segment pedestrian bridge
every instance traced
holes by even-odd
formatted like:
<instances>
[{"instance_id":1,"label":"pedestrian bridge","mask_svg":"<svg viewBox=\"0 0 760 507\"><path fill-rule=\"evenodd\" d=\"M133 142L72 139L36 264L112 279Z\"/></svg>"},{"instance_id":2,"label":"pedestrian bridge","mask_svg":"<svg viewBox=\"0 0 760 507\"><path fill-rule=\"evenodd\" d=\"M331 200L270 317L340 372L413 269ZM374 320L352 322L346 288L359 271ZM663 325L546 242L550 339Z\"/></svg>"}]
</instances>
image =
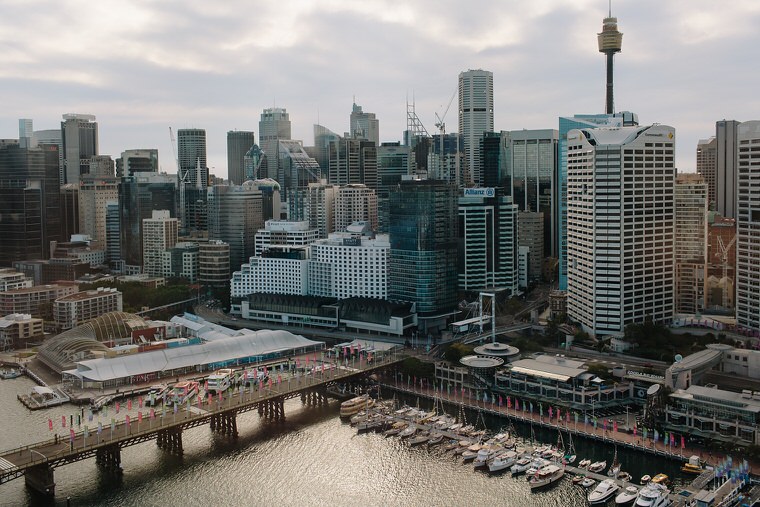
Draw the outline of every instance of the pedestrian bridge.
<instances>
[{"instance_id":1,"label":"pedestrian bridge","mask_svg":"<svg viewBox=\"0 0 760 507\"><path fill-rule=\"evenodd\" d=\"M278 375L278 381L256 387L239 387L228 390L225 396L210 397L178 407L152 412L153 418L141 413L130 420L126 415L119 420L95 429L72 432L70 438L56 438L9 450L0 452L0 485L24 475L28 487L44 494L53 496L55 485L53 471L56 467L94 457L99 468L113 472L121 471L121 448L156 439L158 446L169 453L182 454L182 430L208 424L212 431L237 438L236 414L256 410L261 417L272 420L285 418L284 403L287 399L300 398L305 405L321 405L326 403L331 389L392 366L403 360L407 356L400 352L382 356L378 356L369 364L365 361L350 363L323 362L306 373L295 372Z\"/></svg>"}]
</instances>

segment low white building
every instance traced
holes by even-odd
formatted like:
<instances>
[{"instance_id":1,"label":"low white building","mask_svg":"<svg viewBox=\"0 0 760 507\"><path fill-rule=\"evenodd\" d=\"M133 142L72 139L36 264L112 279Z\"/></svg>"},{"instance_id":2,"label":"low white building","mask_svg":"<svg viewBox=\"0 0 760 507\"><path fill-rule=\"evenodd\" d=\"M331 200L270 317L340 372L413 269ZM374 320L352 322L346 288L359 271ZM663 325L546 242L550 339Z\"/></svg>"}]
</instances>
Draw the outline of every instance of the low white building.
<instances>
[{"instance_id":1,"label":"low white building","mask_svg":"<svg viewBox=\"0 0 760 507\"><path fill-rule=\"evenodd\" d=\"M308 246L272 246L261 255L250 257L249 263L241 265L241 270L234 272L231 281L231 296L235 298L257 293L291 294L306 295L308 284L309 250Z\"/></svg>"}]
</instances>

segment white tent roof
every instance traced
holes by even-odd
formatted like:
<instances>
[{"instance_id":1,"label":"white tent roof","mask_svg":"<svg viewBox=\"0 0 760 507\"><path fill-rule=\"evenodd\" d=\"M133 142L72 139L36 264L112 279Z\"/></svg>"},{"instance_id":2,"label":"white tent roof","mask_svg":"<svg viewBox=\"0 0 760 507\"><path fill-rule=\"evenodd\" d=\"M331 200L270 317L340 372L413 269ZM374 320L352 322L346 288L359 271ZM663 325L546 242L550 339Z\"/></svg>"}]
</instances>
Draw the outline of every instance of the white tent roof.
<instances>
[{"instance_id":1,"label":"white tent roof","mask_svg":"<svg viewBox=\"0 0 760 507\"><path fill-rule=\"evenodd\" d=\"M77 369L63 372L90 381L106 381L130 376L177 369L192 366L228 361L238 358L277 353L287 353L298 349L319 347L323 344L283 330L262 330L255 332L248 332L238 336L218 338L206 343L163 349L111 358L94 359L77 362Z\"/></svg>"}]
</instances>

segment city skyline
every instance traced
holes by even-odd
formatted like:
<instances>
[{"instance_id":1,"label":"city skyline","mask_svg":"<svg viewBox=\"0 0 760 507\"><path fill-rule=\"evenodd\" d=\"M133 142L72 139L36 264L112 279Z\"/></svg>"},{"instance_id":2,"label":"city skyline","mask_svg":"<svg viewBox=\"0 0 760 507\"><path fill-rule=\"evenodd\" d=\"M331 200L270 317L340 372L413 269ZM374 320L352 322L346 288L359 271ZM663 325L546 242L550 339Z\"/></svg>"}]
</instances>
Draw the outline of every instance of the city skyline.
<instances>
[{"instance_id":1,"label":"city skyline","mask_svg":"<svg viewBox=\"0 0 760 507\"><path fill-rule=\"evenodd\" d=\"M112 3L60 5L44 1L43 9L5 0L0 40L6 59L0 77L6 95L14 98L0 113L0 138L18 137L18 118L33 118L35 130L57 128L64 113L94 114L99 124L100 152L116 158L125 149L158 148L162 171L176 173L167 127L206 129L209 167L215 175L226 177L226 133L231 130L256 130L263 108L284 107L290 114L294 139L313 144L312 124L319 123L339 133L348 131L353 101L378 117L381 141L400 141L406 125L406 99L416 102L416 111L431 134L435 129L435 113L443 114L462 70L481 69L494 72L495 130L557 128L558 116L604 112L606 60L598 51L596 38L609 7L604 0L546 1L507 6L483 2L474 6L383 1L352 3L258 5L253 26L242 13L248 6L234 2L211 6L198 3L168 5ZM759 102L751 93L750 52L760 36L752 29L760 17L760 5L750 2L719 3L683 0L670 2L613 2L612 11L624 36L624 50L615 57L615 109L637 112L642 124L666 123L680 132L675 164L682 172L694 172L697 140L714 135L717 119L751 120ZM446 115L447 133L457 130L456 105Z\"/></svg>"}]
</instances>

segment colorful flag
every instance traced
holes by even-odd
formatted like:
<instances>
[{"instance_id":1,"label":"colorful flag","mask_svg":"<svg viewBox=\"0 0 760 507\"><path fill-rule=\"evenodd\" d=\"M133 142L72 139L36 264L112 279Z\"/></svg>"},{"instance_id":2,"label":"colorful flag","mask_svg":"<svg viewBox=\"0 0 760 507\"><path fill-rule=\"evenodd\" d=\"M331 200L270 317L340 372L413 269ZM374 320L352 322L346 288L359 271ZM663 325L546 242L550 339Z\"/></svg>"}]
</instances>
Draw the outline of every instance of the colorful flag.
<instances>
[{"instance_id":1,"label":"colorful flag","mask_svg":"<svg viewBox=\"0 0 760 507\"><path fill-rule=\"evenodd\" d=\"M557 416L558 420L562 421L561 411L559 407L557 409Z\"/></svg>"},{"instance_id":2,"label":"colorful flag","mask_svg":"<svg viewBox=\"0 0 760 507\"><path fill-rule=\"evenodd\" d=\"M616 432L618 431L618 425L617 421L614 421L613 424L613 431Z\"/></svg>"},{"instance_id":3,"label":"colorful flag","mask_svg":"<svg viewBox=\"0 0 760 507\"><path fill-rule=\"evenodd\" d=\"M125 416L125 420L127 428L129 428L130 424L130 417L131 416L127 415Z\"/></svg>"},{"instance_id":4,"label":"colorful flag","mask_svg":"<svg viewBox=\"0 0 760 507\"><path fill-rule=\"evenodd\" d=\"M150 417L151 419L155 419L155 412L154 408L151 408L150 411Z\"/></svg>"},{"instance_id":5,"label":"colorful flag","mask_svg":"<svg viewBox=\"0 0 760 507\"><path fill-rule=\"evenodd\" d=\"M93 415L93 411L90 409L88 409L88 421L92 422L94 417Z\"/></svg>"},{"instance_id":6,"label":"colorful flag","mask_svg":"<svg viewBox=\"0 0 760 507\"><path fill-rule=\"evenodd\" d=\"M211 405L213 401L213 396L211 392L207 393L207 404L210 405Z\"/></svg>"},{"instance_id":7,"label":"colorful flag","mask_svg":"<svg viewBox=\"0 0 760 507\"><path fill-rule=\"evenodd\" d=\"M218 394L218 401L221 403L223 400L223 396L221 391L219 391ZM176 414L176 409L175 412Z\"/></svg>"},{"instance_id":8,"label":"colorful flag","mask_svg":"<svg viewBox=\"0 0 760 507\"><path fill-rule=\"evenodd\" d=\"M685 438L682 434L681 436L681 448L684 449L685 447Z\"/></svg>"},{"instance_id":9,"label":"colorful flag","mask_svg":"<svg viewBox=\"0 0 760 507\"><path fill-rule=\"evenodd\" d=\"M635 426L633 428L633 432L635 438L637 435L637 427Z\"/></svg>"},{"instance_id":10,"label":"colorful flag","mask_svg":"<svg viewBox=\"0 0 760 507\"><path fill-rule=\"evenodd\" d=\"M142 422L143 418L143 414L140 410L140 412L138 412L138 423Z\"/></svg>"},{"instance_id":11,"label":"colorful flag","mask_svg":"<svg viewBox=\"0 0 760 507\"><path fill-rule=\"evenodd\" d=\"M70 429L70 440L73 442L75 439L75 433L73 429Z\"/></svg>"},{"instance_id":12,"label":"colorful flag","mask_svg":"<svg viewBox=\"0 0 760 507\"><path fill-rule=\"evenodd\" d=\"M115 408L116 414L118 414L120 410L120 403L117 401L115 404Z\"/></svg>"},{"instance_id":13,"label":"colorful flag","mask_svg":"<svg viewBox=\"0 0 760 507\"><path fill-rule=\"evenodd\" d=\"M173 407L173 411L175 415L178 411L178 405L180 404L176 403L175 403Z\"/></svg>"},{"instance_id":14,"label":"colorful flag","mask_svg":"<svg viewBox=\"0 0 760 507\"><path fill-rule=\"evenodd\" d=\"M84 428L84 436L85 438L89 437L89 429L87 425L85 425Z\"/></svg>"},{"instance_id":15,"label":"colorful flag","mask_svg":"<svg viewBox=\"0 0 760 507\"><path fill-rule=\"evenodd\" d=\"M128 410L132 410L132 401L130 398L127 403L127 408Z\"/></svg>"},{"instance_id":16,"label":"colorful flag","mask_svg":"<svg viewBox=\"0 0 760 507\"><path fill-rule=\"evenodd\" d=\"M112 417L111 421L110 426L112 432L114 431L115 427L115 421Z\"/></svg>"},{"instance_id":17,"label":"colorful flag","mask_svg":"<svg viewBox=\"0 0 760 507\"><path fill-rule=\"evenodd\" d=\"M98 422L98 426L97 433L99 436L102 432L102 423L100 422Z\"/></svg>"},{"instance_id":18,"label":"colorful flag","mask_svg":"<svg viewBox=\"0 0 760 507\"><path fill-rule=\"evenodd\" d=\"M510 409L512 408L512 403L511 398L509 395L507 398L507 408Z\"/></svg>"},{"instance_id":19,"label":"colorful flag","mask_svg":"<svg viewBox=\"0 0 760 507\"><path fill-rule=\"evenodd\" d=\"M520 406L519 401L516 397L515 399L515 410L520 410Z\"/></svg>"},{"instance_id":20,"label":"colorful flag","mask_svg":"<svg viewBox=\"0 0 760 507\"><path fill-rule=\"evenodd\" d=\"M138 406L139 408L143 408L143 398L144 397L140 396L138 398Z\"/></svg>"},{"instance_id":21,"label":"colorful flag","mask_svg":"<svg viewBox=\"0 0 760 507\"><path fill-rule=\"evenodd\" d=\"M553 416L553 408L550 406L548 409L548 414L550 420Z\"/></svg>"},{"instance_id":22,"label":"colorful flag","mask_svg":"<svg viewBox=\"0 0 760 507\"><path fill-rule=\"evenodd\" d=\"M50 431L54 430L53 429L53 423L52 419L49 418L48 421L48 426Z\"/></svg>"},{"instance_id":23,"label":"colorful flag","mask_svg":"<svg viewBox=\"0 0 760 507\"><path fill-rule=\"evenodd\" d=\"M66 419L65 415L62 415L61 418L61 424L64 429L66 426Z\"/></svg>"}]
</instances>

